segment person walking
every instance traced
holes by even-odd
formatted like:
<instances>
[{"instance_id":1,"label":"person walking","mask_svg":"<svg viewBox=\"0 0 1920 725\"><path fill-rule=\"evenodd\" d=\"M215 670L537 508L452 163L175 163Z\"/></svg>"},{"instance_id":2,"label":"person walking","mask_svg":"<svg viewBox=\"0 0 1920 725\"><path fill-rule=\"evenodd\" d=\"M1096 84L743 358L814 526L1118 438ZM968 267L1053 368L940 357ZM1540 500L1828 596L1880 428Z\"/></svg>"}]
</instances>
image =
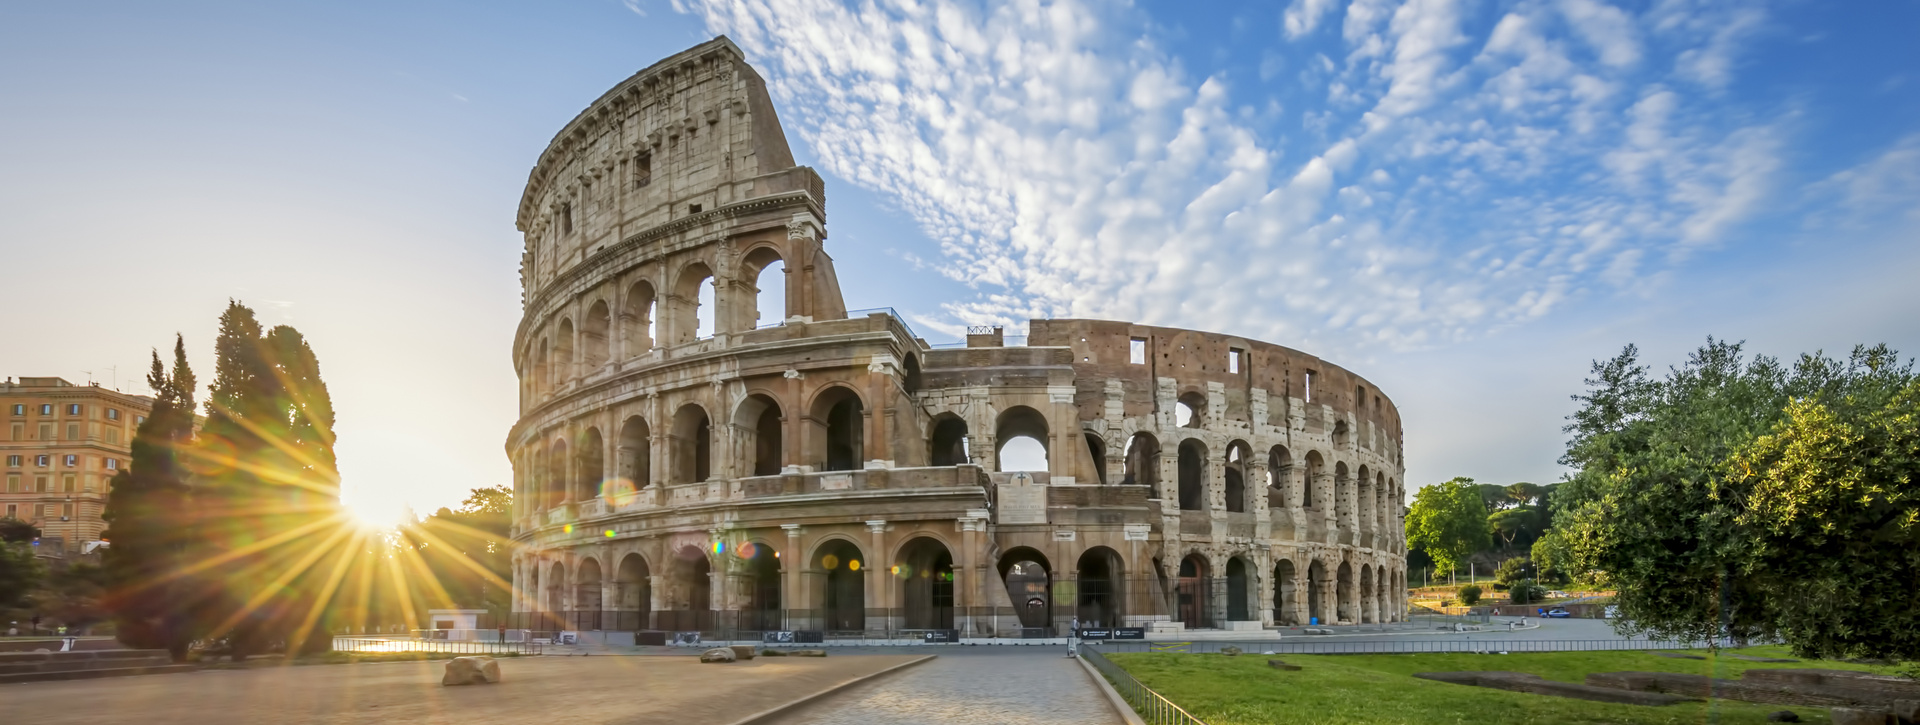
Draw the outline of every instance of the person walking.
<instances>
[{"instance_id":1,"label":"person walking","mask_svg":"<svg viewBox=\"0 0 1920 725\"><path fill-rule=\"evenodd\" d=\"M1077 656L1077 647L1078 629L1081 627L1077 615L1071 620L1069 634L1067 638L1067 652L1066 657L1072 658Z\"/></svg>"}]
</instances>

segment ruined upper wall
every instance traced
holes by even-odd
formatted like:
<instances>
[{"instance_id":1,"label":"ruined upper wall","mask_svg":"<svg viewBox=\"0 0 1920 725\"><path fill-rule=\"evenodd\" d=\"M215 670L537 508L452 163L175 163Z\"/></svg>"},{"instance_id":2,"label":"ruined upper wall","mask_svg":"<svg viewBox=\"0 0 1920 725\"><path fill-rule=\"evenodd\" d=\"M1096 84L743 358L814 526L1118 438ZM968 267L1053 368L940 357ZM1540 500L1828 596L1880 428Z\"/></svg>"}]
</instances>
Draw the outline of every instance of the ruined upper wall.
<instances>
[{"instance_id":1,"label":"ruined upper wall","mask_svg":"<svg viewBox=\"0 0 1920 725\"><path fill-rule=\"evenodd\" d=\"M528 297L558 275L598 251L644 231L752 198L799 191L810 196L820 218L824 221L824 184L813 170L796 166L763 79L746 63L740 49L723 36L667 58L625 80L592 103L557 134L530 173L517 216L517 226L524 234L523 285Z\"/></svg>"},{"instance_id":2,"label":"ruined upper wall","mask_svg":"<svg viewBox=\"0 0 1920 725\"><path fill-rule=\"evenodd\" d=\"M1351 413L1356 422L1370 422L1397 443L1401 438L1400 418L1390 398L1367 380L1339 366L1302 351L1230 335L1115 321L1080 319L1031 320L1028 345L1069 347L1086 418L1099 418L1106 379L1119 379L1126 388L1126 416L1148 415L1155 404L1156 378L1177 380L1176 396L1192 393L1206 394L1209 382L1221 385L1227 402L1226 411L1210 411L1232 420L1249 421L1255 416L1254 391L1265 391L1267 420L1253 422L1277 424L1289 415L1285 405L1328 406L1339 418ZM1139 364L1132 361L1132 341L1143 341L1145 357ZM1312 374L1311 392L1308 388L1308 373Z\"/></svg>"}]
</instances>

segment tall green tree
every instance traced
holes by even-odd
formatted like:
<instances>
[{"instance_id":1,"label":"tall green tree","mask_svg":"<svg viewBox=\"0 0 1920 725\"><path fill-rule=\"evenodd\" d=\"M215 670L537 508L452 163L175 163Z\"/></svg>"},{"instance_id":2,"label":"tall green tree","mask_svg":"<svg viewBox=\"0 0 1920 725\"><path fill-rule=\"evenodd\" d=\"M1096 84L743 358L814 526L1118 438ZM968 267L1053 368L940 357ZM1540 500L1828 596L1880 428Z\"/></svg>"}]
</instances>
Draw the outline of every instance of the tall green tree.
<instances>
[{"instance_id":1,"label":"tall green tree","mask_svg":"<svg viewBox=\"0 0 1920 725\"><path fill-rule=\"evenodd\" d=\"M1474 553L1489 547L1490 541L1486 517L1488 511L1472 478L1459 477L1446 482L1425 487L1417 491L1406 520L1408 544L1426 551L1438 566L1450 571Z\"/></svg>"},{"instance_id":2,"label":"tall green tree","mask_svg":"<svg viewBox=\"0 0 1920 725\"><path fill-rule=\"evenodd\" d=\"M314 353L297 330L283 325L264 332L251 309L233 301L222 315L206 423L195 448L195 508L201 515L203 558L223 564L209 571L204 590L220 592L220 602L202 609L202 626L213 637L226 639L237 659L278 644L302 651L327 649L332 643L325 629L325 608L348 559L354 533L345 522L338 505L338 479L333 451L334 411Z\"/></svg>"},{"instance_id":3,"label":"tall green tree","mask_svg":"<svg viewBox=\"0 0 1920 725\"><path fill-rule=\"evenodd\" d=\"M110 526L102 536L112 543L103 555L104 604L116 625L116 637L131 648L166 649L177 659L184 658L189 643L196 637L191 616L198 594L179 585L192 527L188 518L190 490L181 452L193 443L196 379L187 361L183 338L177 335L172 371L168 372L154 350L148 382L155 395L154 406L131 440L131 464L111 479L103 518Z\"/></svg>"},{"instance_id":4,"label":"tall green tree","mask_svg":"<svg viewBox=\"0 0 1920 725\"><path fill-rule=\"evenodd\" d=\"M0 541L0 612L26 604L32 592L41 585L46 576L46 567L33 555L31 543Z\"/></svg>"},{"instance_id":5,"label":"tall green tree","mask_svg":"<svg viewBox=\"0 0 1920 725\"><path fill-rule=\"evenodd\" d=\"M458 510L443 508L420 522L402 529L402 544L412 548L454 605L469 608L483 608L498 615L510 610L512 545L510 536L512 503L512 491L508 486L474 489Z\"/></svg>"},{"instance_id":6,"label":"tall green tree","mask_svg":"<svg viewBox=\"0 0 1920 725\"><path fill-rule=\"evenodd\" d=\"M1563 462L1579 470L1555 493L1556 538L1573 572L1596 572L1619 590L1617 627L1624 631L1678 639L1780 637L1804 652L1838 652L1843 641L1864 651L1884 651L1893 645L1861 628L1845 639L1808 638L1806 620L1790 617L1791 603L1815 591L1794 582L1833 582L1835 572L1864 573L1855 563L1880 560L1902 540L1870 517L1851 520L1826 514L1814 492L1830 492L1845 482L1832 474L1842 467L1788 466L1775 490L1796 492L1771 510L1797 510L1799 519L1769 519L1754 507L1766 501L1757 470L1775 469L1792 445L1759 451L1763 436L1793 425L1791 406L1814 405L1866 430L1865 413L1894 405L1891 418L1914 413L1893 394L1913 381L1912 370L1885 347L1857 348L1846 363L1808 354L1789 367L1767 356L1746 357L1740 344L1711 340L1658 381L1649 376L1632 345L1610 361L1598 362L1567 430L1573 435ZM1852 527L1826 533L1839 558L1822 562L1767 555L1769 535L1793 542L1806 525ZM1911 592L1905 598L1845 602L1892 623L1914 609ZM1896 476L1884 484L1898 491L1914 484ZM1809 415L1805 436L1820 432Z\"/></svg>"}]
</instances>

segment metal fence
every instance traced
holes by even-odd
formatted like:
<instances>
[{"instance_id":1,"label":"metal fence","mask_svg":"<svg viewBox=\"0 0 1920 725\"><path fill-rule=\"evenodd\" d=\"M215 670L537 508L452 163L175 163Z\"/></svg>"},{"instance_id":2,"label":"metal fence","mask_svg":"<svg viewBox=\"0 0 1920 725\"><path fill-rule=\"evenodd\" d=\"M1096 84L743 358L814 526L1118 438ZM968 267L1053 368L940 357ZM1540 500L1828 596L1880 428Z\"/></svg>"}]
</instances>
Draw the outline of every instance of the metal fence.
<instances>
[{"instance_id":1,"label":"metal fence","mask_svg":"<svg viewBox=\"0 0 1920 725\"><path fill-rule=\"evenodd\" d=\"M543 653L543 646L536 642L452 641L445 640L402 638L334 637L334 651L369 653L418 652L445 653L459 655L495 655L499 654L538 655Z\"/></svg>"},{"instance_id":2,"label":"metal fence","mask_svg":"<svg viewBox=\"0 0 1920 725\"><path fill-rule=\"evenodd\" d=\"M1678 650L1707 648L1707 642L1680 642L1638 639L1584 640L1475 639L1468 637L1452 637L1443 640L1333 642L1323 641L1114 641L1082 644L1108 653L1127 652L1215 653L1228 646L1250 653L1307 654L1515 653L1544 652ZM1717 643L1721 647L1735 646L1731 639Z\"/></svg>"},{"instance_id":3,"label":"metal fence","mask_svg":"<svg viewBox=\"0 0 1920 725\"><path fill-rule=\"evenodd\" d=\"M1078 649L1079 656L1089 663L1111 682L1123 699L1150 725L1205 725L1204 722L1145 685L1103 656L1100 650L1083 643Z\"/></svg>"}]
</instances>

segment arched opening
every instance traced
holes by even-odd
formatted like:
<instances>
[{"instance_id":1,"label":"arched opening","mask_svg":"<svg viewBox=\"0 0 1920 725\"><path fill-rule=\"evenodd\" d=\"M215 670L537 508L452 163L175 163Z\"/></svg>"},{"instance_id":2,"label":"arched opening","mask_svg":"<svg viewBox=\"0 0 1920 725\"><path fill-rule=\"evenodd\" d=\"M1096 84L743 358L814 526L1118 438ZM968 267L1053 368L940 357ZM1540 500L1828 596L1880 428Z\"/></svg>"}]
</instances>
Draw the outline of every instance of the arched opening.
<instances>
[{"instance_id":1,"label":"arched opening","mask_svg":"<svg viewBox=\"0 0 1920 725\"><path fill-rule=\"evenodd\" d=\"M601 494L603 481L605 477L604 456L604 443L599 428L588 427L577 435L578 454L578 474L575 482L577 487L572 495L575 501L589 501Z\"/></svg>"},{"instance_id":2,"label":"arched opening","mask_svg":"<svg viewBox=\"0 0 1920 725\"><path fill-rule=\"evenodd\" d=\"M1267 494L1270 509L1286 509L1289 505L1289 494L1292 472L1292 463L1290 453L1282 446L1276 445L1269 450Z\"/></svg>"},{"instance_id":3,"label":"arched opening","mask_svg":"<svg viewBox=\"0 0 1920 725\"><path fill-rule=\"evenodd\" d=\"M1227 609L1227 621L1248 621L1252 619L1250 615L1249 595L1252 590L1246 564L1238 556L1228 559L1226 569Z\"/></svg>"},{"instance_id":4,"label":"arched opening","mask_svg":"<svg viewBox=\"0 0 1920 725\"><path fill-rule=\"evenodd\" d=\"M1157 438L1148 433L1140 432L1130 437L1125 455L1123 485L1142 485L1153 486L1157 485L1160 450Z\"/></svg>"},{"instance_id":5,"label":"arched opening","mask_svg":"<svg viewBox=\"0 0 1920 725\"><path fill-rule=\"evenodd\" d=\"M555 389L573 379L575 358L574 349L575 328L571 319L562 319L556 337L553 358L549 368L552 376L551 385Z\"/></svg>"},{"instance_id":6,"label":"arched opening","mask_svg":"<svg viewBox=\"0 0 1920 725\"><path fill-rule=\"evenodd\" d=\"M1187 428L1199 428L1204 426L1207 400L1205 396L1197 392L1190 392L1182 395L1177 399L1175 413L1177 426Z\"/></svg>"},{"instance_id":7,"label":"arched opening","mask_svg":"<svg viewBox=\"0 0 1920 725\"><path fill-rule=\"evenodd\" d=\"M1376 602L1374 601L1375 583L1372 570L1369 566L1363 564L1360 568L1358 584L1359 595L1356 621L1362 623L1376 623Z\"/></svg>"},{"instance_id":8,"label":"arched opening","mask_svg":"<svg viewBox=\"0 0 1920 725\"><path fill-rule=\"evenodd\" d=\"M546 507L552 509L566 503L571 479L568 474L568 447L565 441L555 441L548 452L547 461L549 467L547 476Z\"/></svg>"},{"instance_id":9,"label":"arched opening","mask_svg":"<svg viewBox=\"0 0 1920 725\"><path fill-rule=\"evenodd\" d=\"M629 289L621 315L626 358L639 357L651 350L657 338L655 324L655 310L656 296L652 284L646 281L638 281Z\"/></svg>"},{"instance_id":10,"label":"arched opening","mask_svg":"<svg viewBox=\"0 0 1920 725\"><path fill-rule=\"evenodd\" d=\"M640 630L650 628L652 599L650 569L645 559L637 553L630 553L623 558L616 572L616 607L620 621L609 628L624 630Z\"/></svg>"},{"instance_id":11,"label":"arched opening","mask_svg":"<svg viewBox=\"0 0 1920 725\"><path fill-rule=\"evenodd\" d=\"M1324 465L1318 451L1309 451L1305 457L1306 466L1304 483L1301 494L1301 505L1305 508L1318 508L1316 499L1320 494L1318 490L1324 470Z\"/></svg>"},{"instance_id":12,"label":"arched opening","mask_svg":"<svg viewBox=\"0 0 1920 725\"><path fill-rule=\"evenodd\" d=\"M953 559L947 547L936 539L923 536L914 538L901 550L898 561L890 573L900 581L904 628L909 629L954 629L954 586Z\"/></svg>"},{"instance_id":13,"label":"arched opening","mask_svg":"<svg viewBox=\"0 0 1920 725\"><path fill-rule=\"evenodd\" d=\"M1353 512L1352 480L1345 462L1336 462L1334 466L1334 500L1335 514L1340 526L1349 526L1349 518Z\"/></svg>"},{"instance_id":14,"label":"arched opening","mask_svg":"<svg viewBox=\"0 0 1920 725\"><path fill-rule=\"evenodd\" d=\"M1358 621L1354 611L1355 601L1355 582L1353 569L1349 563L1343 561L1337 569L1335 591L1337 606L1335 617L1338 622L1352 623Z\"/></svg>"},{"instance_id":15,"label":"arched opening","mask_svg":"<svg viewBox=\"0 0 1920 725\"><path fill-rule=\"evenodd\" d=\"M754 250L743 259L742 272L744 278L752 281L752 291L755 298L754 319L745 321L744 329L781 325L788 317L786 288L787 284L786 267L778 252L769 247L761 247Z\"/></svg>"},{"instance_id":16,"label":"arched opening","mask_svg":"<svg viewBox=\"0 0 1920 725\"><path fill-rule=\"evenodd\" d=\"M706 631L712 629L712 597L711 564L705 553L699 547L683 546L673 553L669 576L668 609L656 614L656 626L667 631Z\"/></svg>"},{"instance_id":17,"label":"arched opening","mask_svg":"<svg viewBox=\"0 0 1920 725\"><path fill-rule=\"evenodd\" d=\"M696 404L689 403L680 407L675 413L669 435L671 455L669 461L673 483L688 483L705 481L711 476L711 427L709 419L703 408Z\"/></svg>"},{"instance_id":18,"label":"arched opening","mask_svg":"<svg viewBox=\"0 0 1920 725\"><path fill-rule=\"evenodd\" d=\"M546 580L546 604L545 609L549 614L549 625L556 629L562 629L572 626L570 615L572 608L567 593L565 584L567 580L564 564L556 562L550 566Z\"/></svg>"},{"instance_id":19,"label":"arched opening","mask_svg":"<svg viewBox=\"0 0 1920 725\"><path fill-rule=\"evenodd\" d=\"M968 445L968 433L966 421L951 413L943 413L934 420L929 453L929 463L933 466L951 466L970 463Z\"/></svg>"},{"instance_id":20,"label":"arched opening","mask_svg":"<svg viewBox=\"0 0 1920 725\"><path fill-rule=\"evenodd\" d=\"M1329 613L1325 608L1324 593L1328 577L1324 563L1316 559L1310 562L1308 569L1307 593L1309 624L1331 624Z\"/></svg>"},{"instance_id":21,"label":"arched opening","mask_svg":"<svg viewBox=\"0 0 1920 725\"><path fill-rule=\"evenodd\" d=\"M1022 627L1050 627L1051 618L1052 593L1050 567L1044 555L1030 547L1016 547L1003 555L998 563L998 567Z\"/></svg>"},{"instance_id":22,"label":"arched opening","mask_svg":"<svg viewBox=\"0 0 1920 725\"><path fill-rule=\"evenodd\" d=\"M550 357L550 345L548 339L542 338L537 344L530 371L530 385L535 399L543 398L551 388Z\"/></svg>"},{"instance_id":23,"label":"arched opening","mask_svg":"<svg viewBox=\"0 0 1920 725\"><path fill-rule=\"evenodd\" d=\"M1105 443L1097 433L1087 432L1084 436L1088 450L1089 456L1095 472L1097 481L1104 486L1107 482Z\"/></svg>"},{"instance_id":24,"label":"arched opening","mask_svg":"<svg viewBox=\"0 0 1920 725\"><path fill-rule=\"evenodd\" d=\"M1095 546L1084 551L1077 562L1078 581L1078 617L1084 626L1103 627L1117 627L1123 623L1123 564L1118 553L1108 547Z\"/></svg>"},{"instance_id":25,"label":"arched opening","mask_svg":"<svg viewBox=\"0 0 1920 725\"><path fill-rule=\"evenodd\" d=\"M864 562L859 548L850 542L836 539L827 543L815 553L813 568L824 576L821 606L824 630L846 632L862 631L865 627Z\"/></svg>"},{"instance_id":26,"label":"arched opening","mask_svg":"<svg viewBox=\"0 0 1920 725\"><path fill-rule=\"evenodd\" d=\"M602 590L600 566L596 560L589 558L582 561L576 574L571 622L573 630L602 630L600 619L602 608Z\"/></svg>"},{"instance_id":27,"label":"arched opening","mask_svg":"<svg viewBox=\"0 0 1920 725\"><path fill-rule=\"evenodd\" d=\"M1050 471L1048 447L1049 429L1046 419L1038 410L1025 406L1015 406L1001 412L996 423L996 439L999 443L999 449L996 453L996 470L1004 472L1023 471Z\"/></svg>"},{"instance_id":28,"label":"arched opening","mask_svg":"<svg viewBox=\"0 0 1920 725\"><path fill-rule=\"evenodd\" d=\"M810 423L813 427L813 464L821 470L830 471L858 470L864 454L864 426L865 418L862 401L854 391L846 387L834 386L821 393L813 403Z\"/></svg>"},{"instance_id":29,"label":"arched opening","mask_svg":"<svg viewBox=\"0 0 1920 725\"><path fill-rule=\"evenodd\" d=\"M1295 619L1294 613L1298 603L1295 579L1297 573L1294 565L1290 560L1280 559L1275 564L1273 575L1274 591L1273 621L1277 624L1300 624Z\"/></svg>"},{"instance_id":30,"label":"arched opening","mask_svg":"<svg viewBox=\"0 0 1920 725\"><path fill-rule=\"evenodd\" d=\"M1346 449L1349 442L1349 427L1345 420L1340 420L1336 422L1330 437L1331 442L1336 451Z\"/></svg>"},{"instance_id":31,"label":"arched opening","mask_svg":"<svg viewBox=\"0 0 1920 725\"><path fill-rule=\"evenodd\" d=\"M765 394L753 394L742 401L734 416L735 436L742 455L746 458L741 467L753 476L779 475L783 467L782 412L777 401Z\"/></svg>"},{"instance_id":32,"label":"arched opening","mask_svg":"<svg viewBox=\"0 0 1920 725\"><path fill-rule=\"evenodd\" d=\"M610 337L611 317L609 307L604 300L596 300L583 320L582 341L586 372L596 371L610 360Z\"/></svg>"},{"instance_id":33,"label":"arched opening","mask_svg":"<svg viewBox=\"0 0 1920 725\"><path fill-rule=\"evenodd\" d=\"M1178 493L1180 509L1198 511L1204 508L1206 496L1206 485L1205 446L1196 440L1188 439L1181 442L1178 449Z\"/></svg>"},{"instance_id":34,"label":"arched opening","mask_svg":"<svg viewBox=\"0 0 1920 725\"><path fill-rule=\"evenodd\" d=\"M1211 612L1212 583L1210 577L1210 565L1204 556L1196 553L1181 559L1178 582L1176 586L1176 609L1179 619L1188 629L1211 628L1215 626Z\"/></svg>"},{"instance_id":35,"label":"arched opening","mask_svg":"<svg viewBox=\"0 0 1920 725\"><path fill-rule=\"evenodd\" d=\"M672 324L669 333L677 345L712 336L714 302L712 269L704 263L696 262L682 269L672 288Z\"/></svg>"},{"instance_id":36,"label":"arched opening","mask_svg":"<svg viewBox=\"0 0 1920 725\"><path fill-rule=\"evenodd\" d=\"M902 387L907 394L914 394L920 391L923 385L922 371L916 355L910 353L905 358L902 365L903 370Z\"/></svg>"},{"instance_id":37,"label":"arched opening","mask_svg":"<svg viewBox=\"0 0 1920 725\"><path fill-rule=\"evenodd\" d=\"M1244 442L1235 441L1229 444L1223 474L1226 511L1245 513L1248 509L1245 487L1245 470L1247 465L1248 447Z\"/></svg>"},{"instance_id":38,"label":"arched opening","mask_svg":"<svg viewBox=\"0 0 1920 725\"><path fill-rule=\"evenodd\" d=\"M631 416L624 421L621 429L617 452L617 475L621 480L620 489L637 491L650 485L650 430L646 421L641 416ZM623 503L616 498L616 503Z\"/></svg>"},{"instance_id":39,"label":"arched opening","mask_svg":"<svg viewBox=\"0 0 1920 725\"><path fill-rule=\"evenodd\" d=\"M1372 493L1372 481L1370 471L1365 465L1360 465L1354 485L1356 528L1359 533L1371 533L1372 529L1371 513Z\"/></svg>"},{"instance_id":40,"label":"arched opening","mask_svg":"<svg viewBox=\"0 0 1920 725\"><path fill-rule=\"evenodd\" d=\"M780 564L776 548L759 543L749 542L741 545L737 553L744 559L743 568L746 579L744 583L746 599L744 610L745 621L740 623L740 628L749 631L783 630Z\"/></svg>"}]
</instances>

